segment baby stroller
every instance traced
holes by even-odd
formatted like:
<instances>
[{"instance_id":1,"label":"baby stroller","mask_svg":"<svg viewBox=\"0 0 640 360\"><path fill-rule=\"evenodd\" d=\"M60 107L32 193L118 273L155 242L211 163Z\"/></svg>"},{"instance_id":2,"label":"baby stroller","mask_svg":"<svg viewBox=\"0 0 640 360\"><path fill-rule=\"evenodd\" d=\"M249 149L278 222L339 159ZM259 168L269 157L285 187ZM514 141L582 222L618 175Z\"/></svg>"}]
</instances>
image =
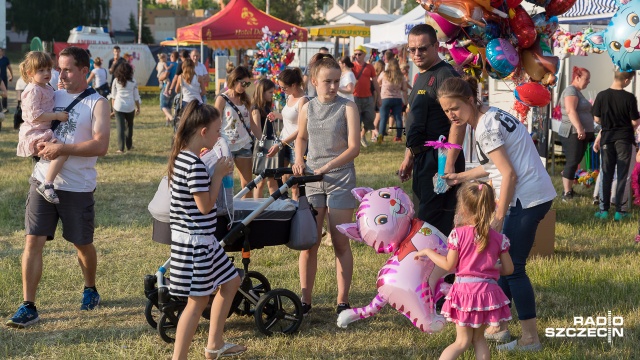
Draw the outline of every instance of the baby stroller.
<instances>
[{"instance_id":1,"label":"baby stroller","mask_svg":"<svg viewBox=\"0 0 640 360\"><path fill-rule=\"evenodd\" d=\"M239 289L234 299L228 316L235 314L245 316L253 316L259 330L267 336L278 332L288 334L296 332L303 321L302 305L298 296L288 289L272 289L269 281L263 274L249 270L250 258L250 250L286 244L289 240L291 222L297 208L292 200L277 200L284 197L291 186L299 185L301 198L304 196L304 183L321 181L322 175L291 177L283 185L280 179L283 174L293 174L290 168L266 169L233 198L234 216L243 220L230 222L226 215L218 216L216 235L226 252L241 252L243 267L237 269L242 281ZM187 303L187 298L171 295L169 291L169 279L166 273L170 263L170 258L158 270L155 275L146 275L144 281L145 295L147 299L144 314L149 325L157 330L161 338L170 344L175 338L175 331L179 318ZM275 177L281 186L269 198L258 200L244 200L240 199L266 177ZM154 217L153 240L170 245L170 230L168 221L160 221ZM211 308L206 308L202 316L208 319ZM231 229L227 231L227 224L232 224Z\"/></svg>"}]
</instances>

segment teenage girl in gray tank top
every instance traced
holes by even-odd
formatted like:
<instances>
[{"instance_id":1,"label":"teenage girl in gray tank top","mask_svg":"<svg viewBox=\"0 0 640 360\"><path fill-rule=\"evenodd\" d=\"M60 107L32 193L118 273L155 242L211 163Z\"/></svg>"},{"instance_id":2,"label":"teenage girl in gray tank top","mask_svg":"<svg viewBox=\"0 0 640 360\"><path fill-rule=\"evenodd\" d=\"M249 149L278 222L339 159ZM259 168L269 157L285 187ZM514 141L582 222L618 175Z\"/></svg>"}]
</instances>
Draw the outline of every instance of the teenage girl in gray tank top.
<instances>
[{"instance_id":1,"label":"teenage girl in gray tank top","mask_svg":"<svg viewBox=\"0 0 640 360\"><path fill-rule=\"evenodd\" d=\"M311 70L312 81L317 91L317 96L302 107L299 118L298 134L296 139L294 173L299 176L308 168L316 174L325 174L322 182L307 184L306 193L309 201L318 212L317 225L318 239L320 239L325 216L328 215L331 236L336 259L338 285L337 304L337 313L349 307L348 299L353 270L353 259L348 238L337 230L335 225L351 222L356 202L351 192L356 183L354 160L360 152L360 125L359 114L355 103L337 95L341 73L338 63L333 58L325 58L318 61ZM317 255L320 241L309 250L301 252L299 264L302 293L303 310L305 314L311 309L313 286L317 269ZM304 163L304 153L308 146L307 164Z\"/></svg>"}]
</instances>

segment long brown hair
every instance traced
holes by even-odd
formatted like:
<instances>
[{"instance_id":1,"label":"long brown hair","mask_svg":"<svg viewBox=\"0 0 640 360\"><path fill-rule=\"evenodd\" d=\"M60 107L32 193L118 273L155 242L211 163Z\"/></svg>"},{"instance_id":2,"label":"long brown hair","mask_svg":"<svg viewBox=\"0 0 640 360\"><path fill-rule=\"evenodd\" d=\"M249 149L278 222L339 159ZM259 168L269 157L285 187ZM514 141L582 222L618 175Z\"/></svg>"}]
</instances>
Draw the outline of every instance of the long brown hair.
<instances>
[{"instance_id":1,"label":"long brown hair","mask_svg":"<svg viewBox=\"0 0 640 360\"><path fill-rule=\"evenodd\" d=\"M402 86L403 80L404 82L404 77L400 69L398 61L395 59L391 59L387 64L387 69L384 71L386 79L393 85L398 86Z\"/></svg>"},{"instance_id":2,"label":"long brown hair","mask_svg":"<svg viewBox=\"0 0 640 360\"><path fill-rule=\"evenodd\" d=\"M220 120L220 114L216 108L210 105L202 104L198 100L193 100L187 104L181 117L181 120L175 135L173 147L169 158L168 167L168 178L171 180L173 173L175 161L181 150L185 148L197 132L204 127L209 126L212 122Z\"/></svg>"},{"instance_id":3,"label":"long brown hair","mask_svg":"<svg viewBox=\"0 0 640 360\"><path fill-rule=\"evenodd\" d=\"M253 98L253 107L259 110L261 117L265 118L267 114L267 109L271 108L273 102L272 98L265 98L265 92L275 88L275 84L271 80L263 78L258 83L255 90Z\"/></svg>"},{"instance_id":4,"label":"long brown hair","mask_svg":"<svg viewBox=\"0 0 640 360\"><path fill-rule=\"evenodd\" d=\"M230 89L234 88L237 83L242 79L247 78L251 78L252 74L247 67L242 66L238 66L231 71L227 76L227 87ZM244 92L238 95L241 101L247 109L250 109L251 104L251 100L249 96L245 90Z\"/></svg>"},{"instance_id":5,"label":"long brown hair","mask_svg":"<svg viewBox=\"0 0 640 360\"><path fill-rule=\"evenodd\" d=\"M485 182L478 181L476 182L467 182L462 185L457 194L457 214L463 214L467 217L462 221L475 227L476 243L477 253L481 252L487 247L491 220L496 207L495 198L495 194L493 188Z\"/></svg>"},{"instance_id":6,"label":"long brown hair","mask_svg":"<svg viewBox=\"0 0 640 360\"><path fill-rule=\"evenodd\" d=\"M456 98L465 101L470 97L473 98L476 105L480 106L481 104L478 98L478 87L477 78L470 76L466 76L463 78L453 77L446 80L438 89L437 93L438 99L445 97L448 98Z\"/></svg>"},{"instance_id":7,"label":"long brown hair","mask_svg":"<svg viewBox=\"0 0 640 360\"><path fill-rule=\"evenodd\" d=\"M184 83L191 84L195 75L195 63L189 58L182 61L182 80L186 82Z\"/></svg>"}]
</instances>

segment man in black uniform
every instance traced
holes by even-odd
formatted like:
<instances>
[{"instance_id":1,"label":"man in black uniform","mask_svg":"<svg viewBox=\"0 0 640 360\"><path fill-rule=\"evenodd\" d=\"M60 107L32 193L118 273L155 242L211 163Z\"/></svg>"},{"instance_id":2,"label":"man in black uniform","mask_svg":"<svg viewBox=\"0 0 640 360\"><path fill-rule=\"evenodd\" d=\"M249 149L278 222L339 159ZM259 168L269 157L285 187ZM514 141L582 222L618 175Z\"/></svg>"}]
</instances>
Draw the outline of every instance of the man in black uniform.
<instances>
[{"instance_id":1,"label":"man in black uniform","mask_svg":"<svg viewBox=\"0 0 640 360\"><path fill-rule=\"evenodd\" d=\"M398 173L402 182L409 180L413 172L413 191L419 202L416 213L416 217L438 228L446 237L452 231L455 212L457 187L452 188L444 194L435 194L432 180L437 171L437 150L423 145L427 141L435 141L442 135L446 136L449 143L463 144L466 127L452 125L437 100L437 89L447 78L459 76L457 72L438 56L438 43L435 30L430 25L422 24L411 28L408 37L408 51L414 62L420 71L409 97L408 129L405 156ZM463 153L459 150L453 149L448 151L445 173L463 172L465 167Z\"/></svg>"}]
</instances>

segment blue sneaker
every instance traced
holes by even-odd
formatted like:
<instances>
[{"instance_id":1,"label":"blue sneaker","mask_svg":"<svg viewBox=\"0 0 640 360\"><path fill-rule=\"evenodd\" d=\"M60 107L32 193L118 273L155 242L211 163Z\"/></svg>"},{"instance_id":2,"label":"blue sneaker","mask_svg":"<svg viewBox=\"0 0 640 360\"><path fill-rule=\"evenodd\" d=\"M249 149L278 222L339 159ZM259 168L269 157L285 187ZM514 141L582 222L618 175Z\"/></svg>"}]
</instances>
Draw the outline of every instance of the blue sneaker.
<instances>
[{"instance_id":1,"label":"blue sneaker","mask_svg":"<svg viewBox=\"0 0 640 360\"><path fill-rule=\"evenodd\" d=\"M92 290L94 289L87 288L83 291L83 295L82 304L80 310L92 310L97 306L99 305L100 301L100 296L97 291Z\"/></svg>"},{"instance_id":2,"label":"blue sneaker","mask_svg":"<svg viewBox=\"0 0 640 360\"><path fill-rule=\"evenodd\" d=\"M6 326L23 329L39 321L39 317L36 309L25 306L27 305L22 304L18 309L14 315L6 322Z\"/></svg>"},{"instance_id":3,"label":"blue sneaker","mask_svg":"<svg viewBox=\"0 0 640 360\"><path fill-rule=\"evenodd\" d=\"M617 221L621 221L630 217L631 215L630 213L626 212L615 212L614 216L614 220Z\"/></svg>"}]
</instances>

